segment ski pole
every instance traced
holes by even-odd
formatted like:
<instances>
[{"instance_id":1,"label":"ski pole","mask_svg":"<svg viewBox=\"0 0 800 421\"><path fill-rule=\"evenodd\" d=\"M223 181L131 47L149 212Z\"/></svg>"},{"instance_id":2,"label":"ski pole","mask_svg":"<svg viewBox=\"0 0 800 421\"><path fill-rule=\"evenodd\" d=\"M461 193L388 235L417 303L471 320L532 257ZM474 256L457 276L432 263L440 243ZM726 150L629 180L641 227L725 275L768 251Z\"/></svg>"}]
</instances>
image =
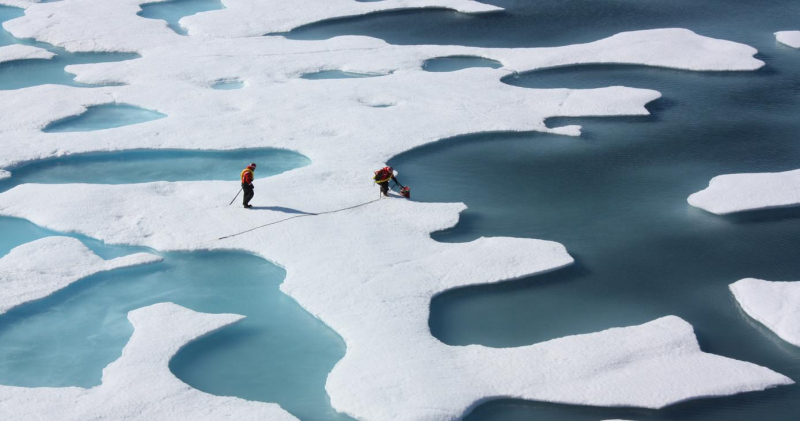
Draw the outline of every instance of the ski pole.
<instances>
[{"instance_id":1,"label":"ski pole","mask_svg":"<svg viewBox=\"0 0 800 421\"><path fill-rule=\"evenodd\" d=\"M229 204L229 206L235 201L238 196L242 191L244 189L240 189L237 193L236 195Z\"/></svg>"}]
</instances>

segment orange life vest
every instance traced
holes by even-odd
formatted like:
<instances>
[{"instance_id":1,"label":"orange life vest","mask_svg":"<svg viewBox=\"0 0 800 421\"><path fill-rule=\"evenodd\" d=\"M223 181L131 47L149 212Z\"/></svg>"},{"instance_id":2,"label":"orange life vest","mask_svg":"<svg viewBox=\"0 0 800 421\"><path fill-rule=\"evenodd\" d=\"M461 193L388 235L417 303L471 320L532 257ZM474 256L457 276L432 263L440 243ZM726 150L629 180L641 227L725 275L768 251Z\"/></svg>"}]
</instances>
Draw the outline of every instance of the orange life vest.
<instances>
[{"instance_id":1,"label":"orange life vest","mask_svg":"<svg viewBox=\"0 0 800 421\"><path fill-rule=\"evenodd\" d=\"M375 172L375 176L372 178L374 179L376 183L382 183L387 182L393 178L393 173L386 167L383 168Z\"/></svg>"},{"instance_id":2,"label":"orange life vest","mask_svg":"<svg viewBox=\"0 0 800 421\"><path fill-rule=\"evenodd\" d=\"M248 167L244 169L241 173L241 182L244 184L251 184L254 178L254 174L253 170Z\"/></svg>"}]
</instances>

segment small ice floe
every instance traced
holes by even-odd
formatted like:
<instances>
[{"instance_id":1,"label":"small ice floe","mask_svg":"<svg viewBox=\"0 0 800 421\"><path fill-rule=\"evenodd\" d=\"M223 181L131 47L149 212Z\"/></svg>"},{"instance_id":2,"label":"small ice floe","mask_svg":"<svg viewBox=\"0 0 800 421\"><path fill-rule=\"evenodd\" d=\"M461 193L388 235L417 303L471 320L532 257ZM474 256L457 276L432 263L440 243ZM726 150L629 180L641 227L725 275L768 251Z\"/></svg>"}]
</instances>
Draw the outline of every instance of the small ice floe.
<instances>
[{"instance_id":1,"label":"small ice floe","mask_svg":"<svg viewBox=\"0 0 800 421\"><path fill-rule=\"evenodd\" d=\"M800 282L774 282L750 278L746 278L733 283L729 287L742 309L751 317L761 323L780 337L793 345L800 346Z\"/></svg>"},{"instance_id":2,"label":"small ice floe","mask_svg":"<svg viewBox=\"0 0 800 421\"><path fill-rule=\"evenodd\" d=\"M50 59L56 55L51 52L41 48L25 45L10 45L8 46L0 47L0 64L14 61L36 59Z\"/></svg>"},{"instance_id":3,"label":"small ice floe","mask_svg":"<svg viewBox=\"0 0 800 421\"><path fill-rule=\"evenodd\" d=\"M753 173L721 175L713 178L706 189L695 193L689 196L688 201L691 205L719 215L745 211L793 206L800 204L800 170L772 173Z\"/></svg>"},{"instance_id":4,"label":"small ice floe","mask_svg":"<svg viewBox=\"0 0 800 421\"><path fill-rule=\"evenodd\" d=\"M138 253L110 260L105 260L95 254L77 239L68 237L47 237L17 247L0 259L0 315L27 302L43 298L81 279L97 273L125 267L136 266L161 261L160 256L144 253Z\"/></svg>"},{"instance_id":5,"label":"small ice floe","mask_svg":"<svg viewBox=\"0 0 800 421\"><path fill-rule=\"evenodd\" d=\"M783 31L775 33L777 41L788 46L795 48L800 48L800 31Z\"/></svg>"}]
</instances>

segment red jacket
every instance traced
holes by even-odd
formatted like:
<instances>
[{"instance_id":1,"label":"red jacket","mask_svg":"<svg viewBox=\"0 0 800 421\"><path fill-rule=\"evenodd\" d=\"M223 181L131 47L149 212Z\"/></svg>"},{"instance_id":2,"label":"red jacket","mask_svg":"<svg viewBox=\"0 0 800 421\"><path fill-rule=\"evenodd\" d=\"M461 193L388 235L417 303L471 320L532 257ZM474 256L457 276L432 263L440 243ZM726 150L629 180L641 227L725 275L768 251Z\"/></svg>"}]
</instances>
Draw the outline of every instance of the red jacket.
<instances>
[{"instance_id":1,"label":"red jacket","mask_svg":"<svg viewBox=\"0 0 800 421\"><path fill-rule=\"evenodd\" d=\"M253 169L249 167L248 167L242 171L241 176L241 180L242 184L250 184L254 181L254 176Z\"/></svg>"}]
</instances>

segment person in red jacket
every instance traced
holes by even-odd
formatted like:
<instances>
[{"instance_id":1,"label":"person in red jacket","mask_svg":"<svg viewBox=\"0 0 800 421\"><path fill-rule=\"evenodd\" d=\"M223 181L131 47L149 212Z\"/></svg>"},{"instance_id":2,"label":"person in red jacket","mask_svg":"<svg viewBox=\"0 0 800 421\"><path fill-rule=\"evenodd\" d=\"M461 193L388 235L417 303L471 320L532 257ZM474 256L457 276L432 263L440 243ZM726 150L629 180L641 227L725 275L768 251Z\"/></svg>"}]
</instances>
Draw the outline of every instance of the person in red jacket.
<instances>
[{"instance_id":1,"label":"person in red jacket","mask_svg":"<svg viewBox=\"0 0 800 421\"><path fill-rule=\"evenodd\" d=\"M254 172L256 168L256 164L252 162L249 166L244 169L241 173L241 183L242 189L244 193L243 200L243 204L244 208L253 208L249 203L254 196L254 187L253 183L254 179Z\"/></svg>"},{"instance_id":2,"label":"person in red jacket","mask_svg":"<svg viewBox=\"0 0 800 421\"><path fill-rule=\"evenodd\" d=\"M387 166L375 172L374 179L376 184L380 185L381 193L382 195L388 197L389 187L389 182L394 181L398 186L402 187L401 194L406 197L406 187L403 187L396 178L392 167Z\"/></svg>"}]
</instances>

